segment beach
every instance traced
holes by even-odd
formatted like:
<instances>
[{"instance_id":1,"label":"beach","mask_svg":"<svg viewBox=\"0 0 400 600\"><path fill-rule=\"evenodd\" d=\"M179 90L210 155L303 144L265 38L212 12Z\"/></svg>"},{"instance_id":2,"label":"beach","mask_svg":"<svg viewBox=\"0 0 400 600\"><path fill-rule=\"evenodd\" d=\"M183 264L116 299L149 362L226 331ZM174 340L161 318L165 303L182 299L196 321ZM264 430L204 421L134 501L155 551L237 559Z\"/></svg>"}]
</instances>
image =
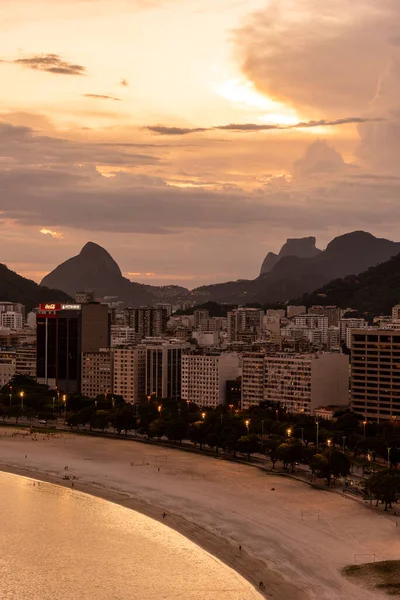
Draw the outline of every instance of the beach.
<instances>
[{"instance_id":1,"label":"beach","mask_svg":"<svg viewBox=\"0 0 400 600\"><path fill-rule=\"evenodd\" d=\"M234 569L256 586L263 580L265 596L277 600L304 600L314 598L320 600L385 598L385 595L356 586L341 575L340 569L348 564L400 558L400 530L391 519L376 513L352 500L328 491L314 489L306 484L285 477L272 475L246 465L163 447L124 440L115 440L71 434L37 435L35 440L32 436L7 428L0 428L0 466L2 470L67 486L120 504L162 521L202 547Z\"/></svg>"}]
</instances>

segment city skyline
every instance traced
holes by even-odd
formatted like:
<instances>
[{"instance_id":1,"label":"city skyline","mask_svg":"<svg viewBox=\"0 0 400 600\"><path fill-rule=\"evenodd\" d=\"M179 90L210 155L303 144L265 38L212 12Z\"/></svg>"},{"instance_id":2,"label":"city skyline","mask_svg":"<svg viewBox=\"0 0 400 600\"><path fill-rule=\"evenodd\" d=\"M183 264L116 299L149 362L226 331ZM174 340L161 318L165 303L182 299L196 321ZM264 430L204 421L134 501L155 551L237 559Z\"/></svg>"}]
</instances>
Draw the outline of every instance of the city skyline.
<instances>
[{"instance_id":1,"label":"city skyline","mask_svg":"<svg viewBox=\"0 0 400 600\"><path fill-rule=\"evenodd\" d=\"M37 281L91 240L107 248L130 279L156 285L176 283L189 287L232 279L255 277L268 250L277 252L288 237L316 236L321 249L336 235L360 228L397 241L399 180L396 159L399 144L400 8L396 0L367 0L356 6L348 0L331 0L322 6L314 0L219 0L217 4L208 0L58 0L5 0L1 8L0 70L4 81L0 103L0 208L3 224L2 261L17 272Z\"/></svg>"}]
</instances>

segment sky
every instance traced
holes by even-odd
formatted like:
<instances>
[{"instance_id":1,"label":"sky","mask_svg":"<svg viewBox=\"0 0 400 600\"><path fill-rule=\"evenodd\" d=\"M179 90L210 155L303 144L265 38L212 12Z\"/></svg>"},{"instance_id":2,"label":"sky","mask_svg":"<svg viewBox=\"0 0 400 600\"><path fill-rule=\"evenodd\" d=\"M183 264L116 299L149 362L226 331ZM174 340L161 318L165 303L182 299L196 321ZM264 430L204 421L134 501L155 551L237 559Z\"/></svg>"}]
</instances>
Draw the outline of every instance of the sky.
<instances>
[{"instance_id":1,"label":"sky","mask_svg":"<svg viewBox=\"0 0 400 600\"><path fill-rule=\"evenodd\" d=\"M0 260L18 273L38 281L58 264L77 254L88 240L106 247L129 279L154 285L178 284L188 287L257 276L265 254L278 251L288 237L316 236L321 249L336 235L359 229L400 241L400 0L178 0L0 0L0 217L2 221Z\"/></svg>"}]
</instances>

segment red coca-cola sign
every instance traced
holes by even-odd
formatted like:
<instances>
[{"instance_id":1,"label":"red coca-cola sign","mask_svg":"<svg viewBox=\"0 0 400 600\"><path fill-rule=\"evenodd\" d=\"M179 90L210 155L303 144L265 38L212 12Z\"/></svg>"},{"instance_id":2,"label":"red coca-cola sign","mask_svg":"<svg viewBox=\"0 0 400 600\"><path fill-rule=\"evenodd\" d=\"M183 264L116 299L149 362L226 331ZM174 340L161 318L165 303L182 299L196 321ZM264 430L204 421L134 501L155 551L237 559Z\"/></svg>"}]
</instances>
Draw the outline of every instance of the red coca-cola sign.
<instances>
[{"instance_id":1,"label":"red coca-cola sign","mask_svg":"<svg viewBox=\"0 0 400 600\"><path fill-rule=\"evenodd\" d=\"M62 307L61 303L41 303L39 306L40 310L43 311L57 311L62 309Z\"/></svg>"}]
</instances>

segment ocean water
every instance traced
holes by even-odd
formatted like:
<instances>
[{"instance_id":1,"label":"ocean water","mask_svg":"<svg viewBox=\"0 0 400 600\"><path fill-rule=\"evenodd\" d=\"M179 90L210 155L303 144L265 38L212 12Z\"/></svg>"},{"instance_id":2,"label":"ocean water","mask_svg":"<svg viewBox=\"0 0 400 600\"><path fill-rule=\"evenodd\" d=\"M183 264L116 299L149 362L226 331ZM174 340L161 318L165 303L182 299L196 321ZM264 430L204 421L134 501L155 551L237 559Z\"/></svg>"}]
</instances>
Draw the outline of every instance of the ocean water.
<instances>
[{"instance_id":1,"label":"ocean water","mask_svg":"<svg viewBox=\"0 0 400 600\"><path fill-rule=\"evenodd\" d=\"M0 600L250 600L261 598L247 581L221 562L181 535L162 524L127 508L69 489L0 472Z\"/></svg>"}]
</instances>

